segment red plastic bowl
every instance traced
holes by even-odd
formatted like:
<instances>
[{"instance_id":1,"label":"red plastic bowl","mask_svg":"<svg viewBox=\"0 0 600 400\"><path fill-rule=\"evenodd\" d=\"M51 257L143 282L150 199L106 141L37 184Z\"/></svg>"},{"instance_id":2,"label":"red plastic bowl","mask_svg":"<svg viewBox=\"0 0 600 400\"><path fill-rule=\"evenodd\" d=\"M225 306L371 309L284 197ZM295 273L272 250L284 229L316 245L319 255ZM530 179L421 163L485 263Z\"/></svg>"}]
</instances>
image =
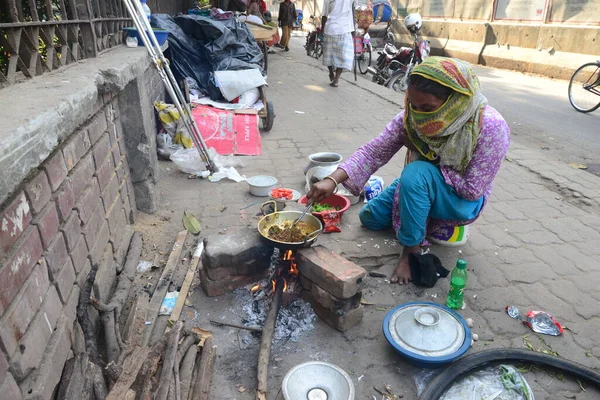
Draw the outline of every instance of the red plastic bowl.
<instances>
[{"instance_id":1,"label":"red plastic bowl","mask_svg":"<svg viewBox=\"0 0 600 400\"><path fill-rule=\"evenodd\" d=\"M325 203L329 204L334 207L339 207L338 213L341 215L350 208L351 204L350 200L344 196L336 194L332 194L319 203ZM306 205L307 203L307 196L302 196L298 201L299 204ZM312 214L322 219L322 212L312 212Z\"/></svg>"}]
</instances>

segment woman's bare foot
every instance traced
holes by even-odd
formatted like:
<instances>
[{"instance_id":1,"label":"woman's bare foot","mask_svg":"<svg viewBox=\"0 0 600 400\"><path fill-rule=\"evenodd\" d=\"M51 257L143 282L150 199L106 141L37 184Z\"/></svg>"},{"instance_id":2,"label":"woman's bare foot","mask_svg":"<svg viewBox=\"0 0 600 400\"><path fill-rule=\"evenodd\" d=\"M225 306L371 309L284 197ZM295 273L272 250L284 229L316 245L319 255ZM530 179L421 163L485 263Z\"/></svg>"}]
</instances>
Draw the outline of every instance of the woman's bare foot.
<instances>
[{"instance_id":1,"label":"woman's bare foot","mask_svg":"<svg viewBox=\"0 0 600 400\"><path fill-rule=\"evenodd\" d=\"M407 261L401 259L396 268L390 280L391 283L407 284L412 281L411 270L410 272L410 267Z\"/></svg>"},{"instance_id":2,"label":"woman's bare foot","mask_svg":"<svg viewBox=\"0 0 600 400\"><path fill-rule=\"evenodd\" d=\"M334 87L338 87L339 83L339 79L334 79L330 84L330 86Z\"/></svg>"},{"instance_id":3,"label":"woman's bare foot","mask_svg":"<svg viewBox=\"0 0 600 400\"><path fill-rule=\"evenodd\" d=\"M331 69L329 72L329 76L330 82L334 82L333 81L335 77L335 75L333 71Z\"/></svg>"},{"instance_id":4,"label":"woman's bare foot","mask_svg":"<svg viewBox=\"0 0 600 400\"><path fill-rule=\"evenodd\" d=\"M398 264L390 280L391 283L407 284L412 281L412 279L409 262L409 256L412 252L416 254L420 252L420 248L419 244L414 246L405 246Z\"/></svg>"}]
</instances>

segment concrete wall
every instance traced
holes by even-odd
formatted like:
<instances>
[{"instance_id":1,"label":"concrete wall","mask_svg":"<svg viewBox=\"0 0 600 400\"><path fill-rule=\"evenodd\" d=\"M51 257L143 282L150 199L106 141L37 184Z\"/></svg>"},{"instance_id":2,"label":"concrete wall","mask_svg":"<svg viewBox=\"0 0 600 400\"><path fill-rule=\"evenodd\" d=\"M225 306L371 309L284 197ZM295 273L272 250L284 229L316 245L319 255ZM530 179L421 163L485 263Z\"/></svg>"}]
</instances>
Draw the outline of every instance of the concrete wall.
<instances>
[{"instance_id":1,"label":"concrete wall","mask_svg":"<svg viewBox=\"0 0 600 400\"><path fill-rule=\"evenodd\" d=\"M71 356L78 325L75 314L80 289L92 265L98 263L99 269L93 294L105 303L110 299L118 273L129 244L136 208L157 206L153 188L157 175L154 113L152 107L153 100L163 98L162 84L143 49L130 49L123 47L111 51L99 57L0 91L0 102L7 107L0 118L0 127L12 125L10 130L1 129L0 164L5 175L1 182L0 235L0 399L50 399L60 379L65 361ZM136 192L151 198L136 199Z\"/></svg>"}]
</instances>

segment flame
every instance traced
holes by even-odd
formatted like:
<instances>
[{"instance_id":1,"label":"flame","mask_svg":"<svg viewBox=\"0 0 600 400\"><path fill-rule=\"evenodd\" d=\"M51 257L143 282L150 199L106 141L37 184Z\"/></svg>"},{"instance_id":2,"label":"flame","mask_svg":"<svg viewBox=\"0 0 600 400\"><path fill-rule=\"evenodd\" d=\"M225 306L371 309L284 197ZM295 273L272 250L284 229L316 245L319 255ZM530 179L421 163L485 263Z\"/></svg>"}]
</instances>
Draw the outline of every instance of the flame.
<instances>
[{"instance_id":1,"label":"flame","mask_svg":"<svg viewBox=\"0 0 600 400\"><path fill-rule=\"evenodd\" d=\"M256 292L260 289L260 285L258 284L254 286L251 289L251 293L255 293Z\"/></svg>"},{"instance_id":2,"label":"flame","mask_svg":"<svg viewBox=\"0 0 600 400\"><path fill-rule=\"evenodd\" d=\"M284 254L283 259L287 261L290 261L290 268L289 273L295 276L297 276L299 273L296 262L295 261L295 256L292 250L287 250Z\"/></svg>"},{"instance_id":3,"label":"flame","mask_svg":"<svg viewBox=\"0 0 600 400\"><path fill-rule=\"evenodd\" d=\"M272 292L275 292L276 288L276 282L275 280L271 280L272 286Z\"/></svg>"},{"instance_id":4,"label":"flame","mask_svg":"<svg viewBox=\"0 0 600 400\"><path fill-rule=\"evenodd\" d=\"M288 285L287 280L284 279L284 285L283 292L285 293L287 291Z\"/></svg>"}]
</instances>

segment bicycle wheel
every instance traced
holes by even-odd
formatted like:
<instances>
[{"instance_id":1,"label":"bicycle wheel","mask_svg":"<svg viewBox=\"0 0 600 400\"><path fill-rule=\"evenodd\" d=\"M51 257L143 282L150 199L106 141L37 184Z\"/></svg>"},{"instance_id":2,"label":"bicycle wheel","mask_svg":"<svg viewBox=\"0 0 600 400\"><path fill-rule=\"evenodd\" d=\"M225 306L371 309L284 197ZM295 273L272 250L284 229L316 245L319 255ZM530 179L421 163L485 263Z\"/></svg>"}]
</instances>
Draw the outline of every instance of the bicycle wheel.
<instances>
[{"instance_id":1,"label":"bicycle wheel","mask_svg":"<svg viewBox=\"0 0 600 400\"><path fill-rule=\"evenodd\" d=\"M262 41L260 45L263 54L263 58L262 65L264 73L266 74L268 69L268 48L265 41Z\"/></svg>"},{"instance_id":2,"label":"bicycle wheel","mask_svg":"<svg viewBox=\"0 0 600 400\"><path fill-rule=\"evenodd\" d=\"M357 56L358 60L358 67L361 74L366 74L368 68L371 64L371 52L370 50L367 46L364 51L359 55Z\"/></svg>"},{"instance_id":3,"label":"bicycle wheel","mask_svg":"<svg viewBox=\"0 0 600 400\"><path fill-rule=\"evenodd\" d=\"M568 91L569 100L572 106L578 111L584 113L588 113L594 111L600 107L600 64L592 62L583 65L575 71L570 81Z\"/></svg>"},{"instance_id":4,"label":"bicycle wheel","mask_svg":"<svg viewBox=\"0 0 600 400\"><path fill-rule=\"evenodd\" d=\"M307 47L306 49L307 55L313 57L314 55L315 46L315 42L313 40Z\"/></svg>"}]
</instances>

